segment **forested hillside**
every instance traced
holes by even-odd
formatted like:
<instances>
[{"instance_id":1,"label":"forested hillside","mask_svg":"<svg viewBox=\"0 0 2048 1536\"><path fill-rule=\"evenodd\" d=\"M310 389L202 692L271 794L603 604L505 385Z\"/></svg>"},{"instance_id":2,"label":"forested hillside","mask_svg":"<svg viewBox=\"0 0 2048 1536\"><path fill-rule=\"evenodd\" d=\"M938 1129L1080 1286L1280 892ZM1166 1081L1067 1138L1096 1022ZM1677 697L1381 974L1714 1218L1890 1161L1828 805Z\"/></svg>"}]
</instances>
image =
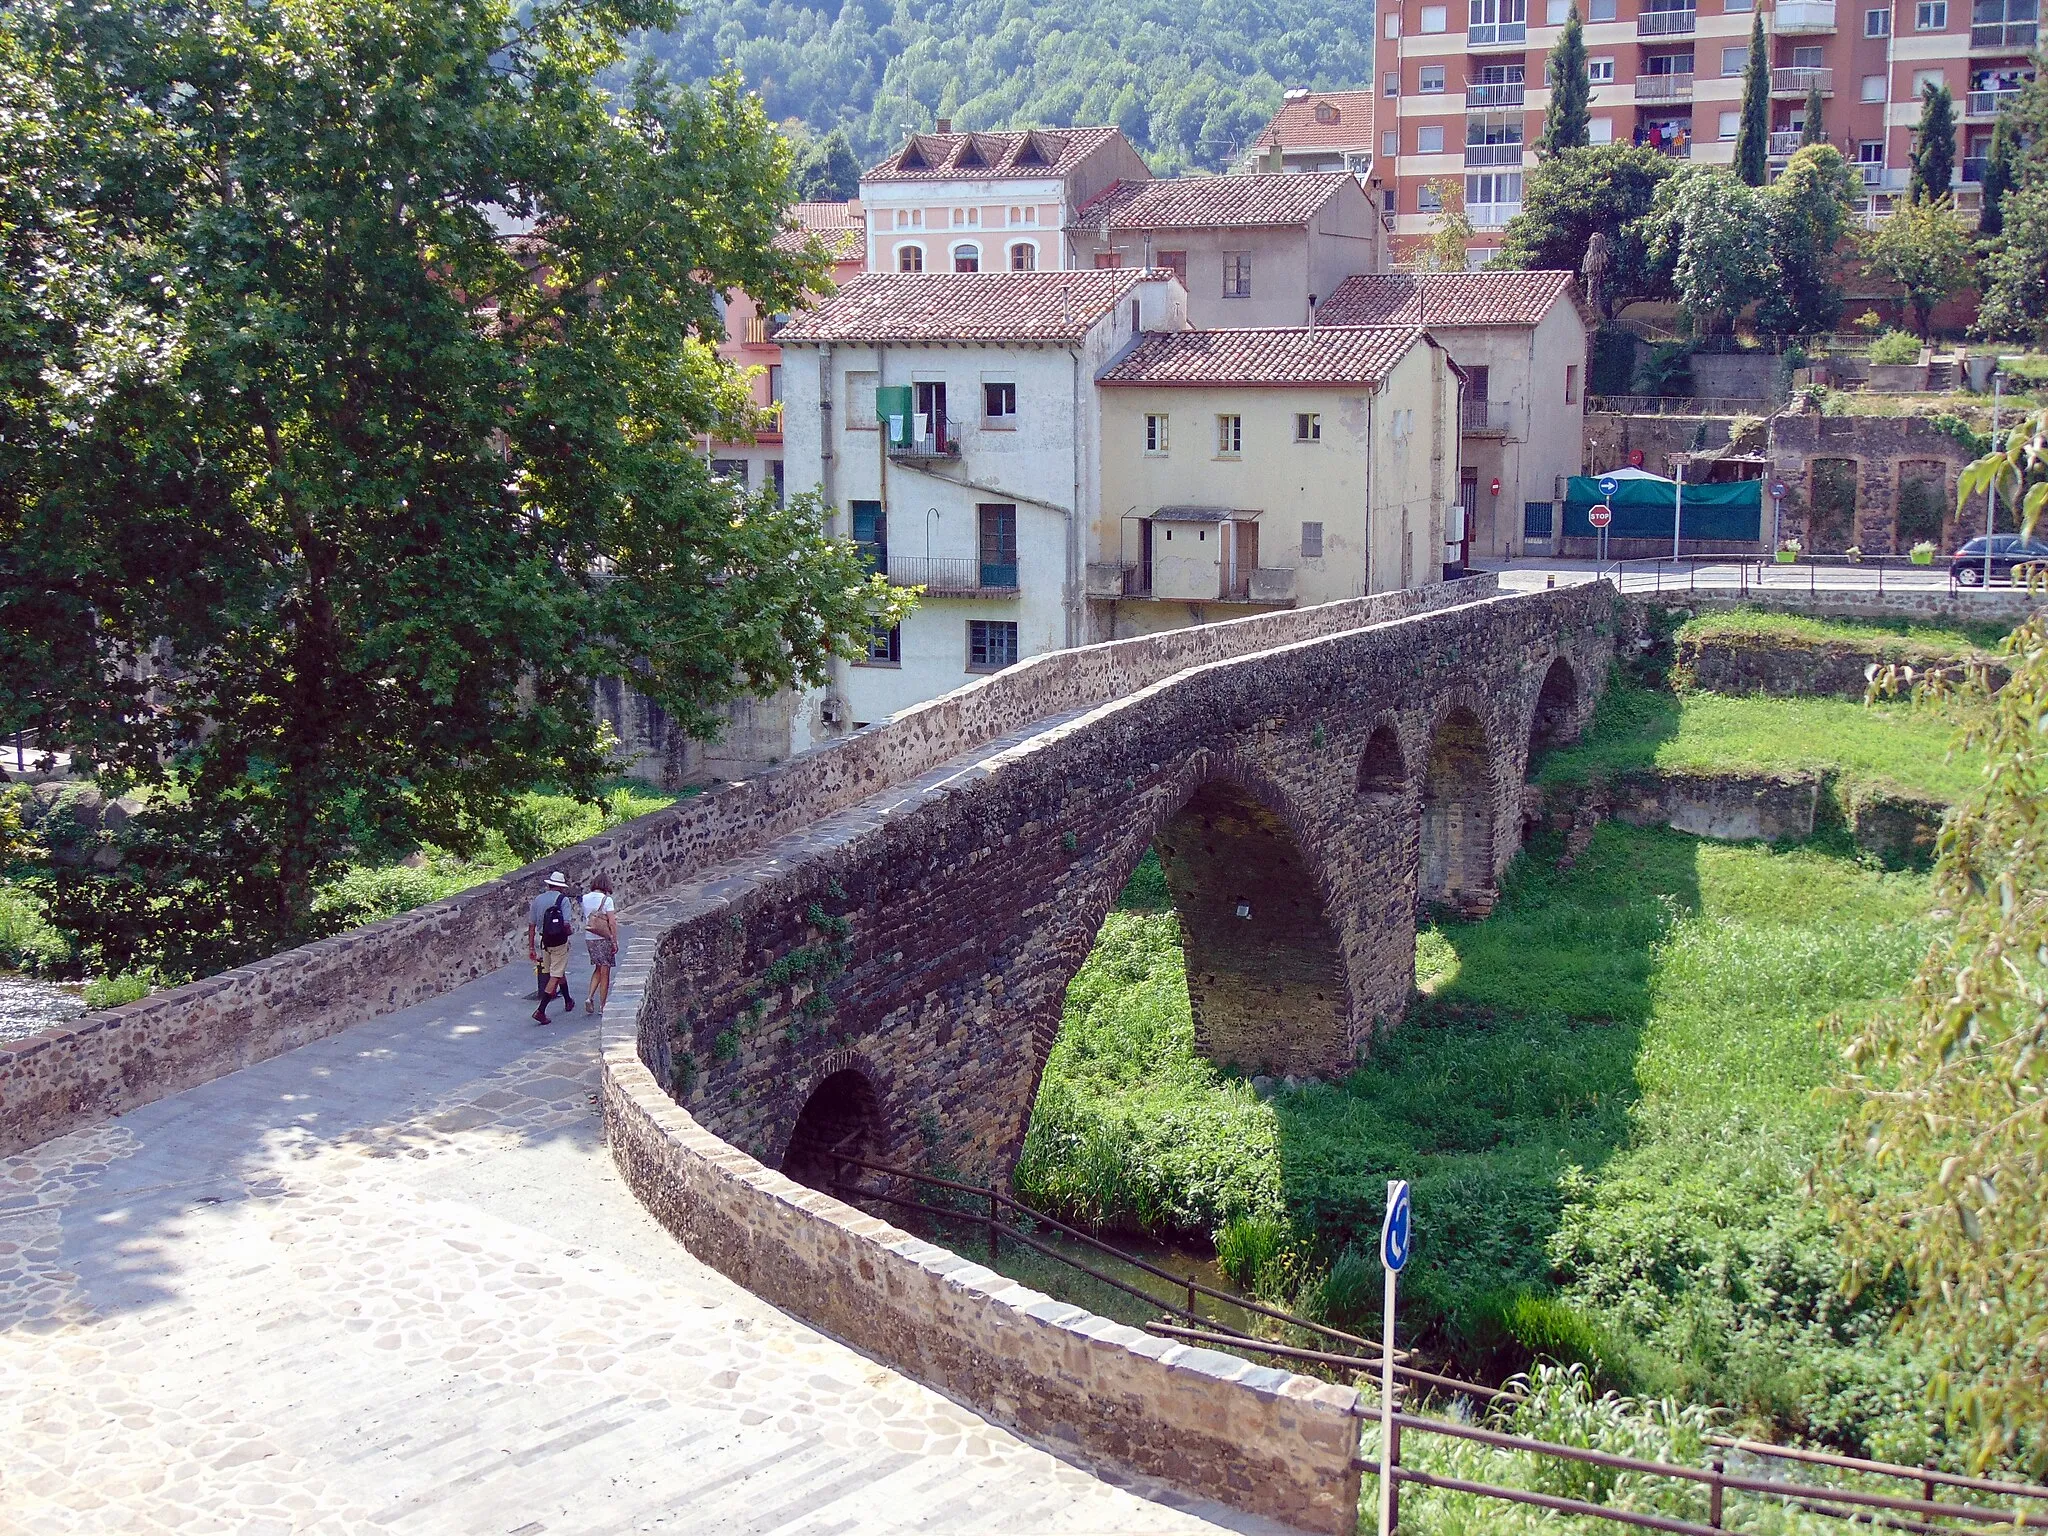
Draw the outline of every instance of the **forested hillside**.
<instances>
[{"instance_id":1,"label":"forested hillside","mask_svg":"<svg viewBox=\"0 0 2048 1536\"><path fill-rule=\"evenodd\" d=\"M1278 105L1285 86L1362 87L1371 85L1373 3L1340 9L1294 0L1245 7L1209 0L847 0L835 9L775 0L704 4L673 32L643 38L637 46L692 80L706 79L734 60L776 119L798 119L818 136L842 127L866 164L911 128L928 128L939 115L971 128L1116 122L1159 170L1226 167Z\"/></svg>"}]
</instances>

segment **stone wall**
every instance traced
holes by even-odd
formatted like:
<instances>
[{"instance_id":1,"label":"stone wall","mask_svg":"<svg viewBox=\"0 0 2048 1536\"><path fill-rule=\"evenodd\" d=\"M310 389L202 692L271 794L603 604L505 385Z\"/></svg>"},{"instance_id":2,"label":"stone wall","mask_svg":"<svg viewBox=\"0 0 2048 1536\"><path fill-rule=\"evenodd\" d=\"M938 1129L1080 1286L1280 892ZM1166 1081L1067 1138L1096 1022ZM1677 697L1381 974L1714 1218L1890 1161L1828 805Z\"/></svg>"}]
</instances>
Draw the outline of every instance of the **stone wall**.
<instances>
[{"instance_id":1,"label":"stone wall","mask_svg":"<svg viewBox=\"0 0 2048 1536\"><path fill-rule=\"evenodd\" d=\"M1676 685L1735 695L1761 693L1778 697L1834 696L1861 700L1866 696L1871 666L1899 665L1960 680L1966 673L1966 663L1948 651L1901 636L1874 635L1860 640L1799 641L1784 637L1749 634L1682 636L1677 642L1672 678ZM1986 669L1994 686L2002 686L2007 668L1987 658L1977 658L1974 664Z\"/></svg>"},{"instance_id":2,"label":"stone wall","mask_svg":"<svg viewBox=\"0 0 2048 1536\"><path fill-rule=\"evenodd\" d=\"M1819 617L1860 618L1894 618L2017 624L2044 606L2044 598L2023 589L2005 589L1949 591L1945 586L1889 587L1882 593L1872 590L1818 588L1812 591L1787 585L1722 595L1699 590L1658 599L1656 605L1683 611L1717 611L1740 608L1760 608ZM1769 574L1775 579L1786 573L1773 565Z\"/></svg>"},{"instance_id":3,"label":"stone wall","mask_svg":"<svg viewBox=\"0 0 2048 1536\"><path fill-rule=\"evenodd\" d=\"M1808 552L1839 552L1853 543L1868 554L1903 553L1914 540L1897 535L1901 473L1909 466L1935 466L1947 507L1939 536L1932 540L1944 557L1970 536L1983 531L1984 502L1977 496L1958 508L1955 495L1957 473L1972 459L1969 449L1922 417L1826 416L1815 413L1789 413L1773 419L1768 448L1772 471L1789 489L1783 505L1783 537L1800 539ZM1854 465L1855 505L1852 530L1825 526L1814 518L1814 463L1820 460L1842 460Z\"/></svg>"},{"instance_id":4,"label":"stone wall","mask_svg":"<svg viewBox=\"0 0 2048 1536\"><path fill-rule=\"evenodd\" d=\"M601 870L613 873L622 906L664 890L686 874L790 832L903 778L910 778L1025 721L1100 703L1192 666L1472 599L1495 590L1494 577L1476 578L1040 656L756 778L718 788L445 901L0 1047L0 1152L14 1151L438 994L508 963L523 924L523 909L549 867L580 881Z\"/></svg>"}]
</instances>

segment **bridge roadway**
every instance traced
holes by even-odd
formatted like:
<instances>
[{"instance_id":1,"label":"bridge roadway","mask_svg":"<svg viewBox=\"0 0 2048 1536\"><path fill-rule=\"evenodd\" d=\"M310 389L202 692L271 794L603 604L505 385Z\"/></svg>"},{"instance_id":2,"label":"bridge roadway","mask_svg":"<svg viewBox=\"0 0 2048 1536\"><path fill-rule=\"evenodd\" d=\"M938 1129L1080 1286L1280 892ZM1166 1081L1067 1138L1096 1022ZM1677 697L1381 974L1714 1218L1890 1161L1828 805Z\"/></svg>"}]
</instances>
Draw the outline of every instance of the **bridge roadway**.
<instances>
[{"instance_id":1,"label":"bridge roadway","mask_svg":"<svg viewBox=\"0 0 2048 1536\"><path fill-rule=\"evenodd\" d=\"M521 965L0 1162L0 1532L552 1533L655 1530L730 1533L1278 1531L1269 1524L1158 1489L1113 1487L780 1313L694 1260L632 1199L604 1150L596 1106L597 1030L587 1016L536 1029Z\"/></svg>"}]
</instances>

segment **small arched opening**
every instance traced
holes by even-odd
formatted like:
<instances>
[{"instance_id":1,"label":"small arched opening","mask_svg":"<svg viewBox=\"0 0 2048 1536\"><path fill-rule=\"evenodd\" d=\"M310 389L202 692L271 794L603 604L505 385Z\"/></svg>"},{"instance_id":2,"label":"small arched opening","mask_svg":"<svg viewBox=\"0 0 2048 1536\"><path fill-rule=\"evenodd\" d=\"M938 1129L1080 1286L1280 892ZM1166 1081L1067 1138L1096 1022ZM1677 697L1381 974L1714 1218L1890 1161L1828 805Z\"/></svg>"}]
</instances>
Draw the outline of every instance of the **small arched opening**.
<instances>
[{"instance_id":1,"label":"small arched opening","mask_svg":"<svg viewBox=\"0 0 2048 1536\"><path fill-rule=\"evenodd\" d=\"M869 1079L859 1070L845 1069L828 1075L811 1094L799 1116L782 1163L783 1174L811 1188L830 1191L839 1180L842 1158L872 1156L872 1142L879 1120L877 1097Z\"/></svg>"},{"instance_id":2,"label":"small arched opening","mask_svg":"<svg viewBox=\"0 0 2048 1536\"><path fill-rule=\"evenodd\" d=\"M1551 664L1538 693L1531 722L1528 757L1532 765L1540 753L1563 744L1572 738L1579 707L1579 690L1576 676L1568 662L1559 657Z\"/></svg>"},{"instance_id":3,"label":"small arched opening","mask_svg":"<svg viewBox=\"0 0 2048 1536\"><path fill-rule=\"evenodd\" d=\"M1377 808L1389 807L1398 803L1406 788L1408 775L1398 736L1391 722L1383 722L1371 733L1360 762L1357 779L1357 791L1362 799Z\"/></svg>"},{"instance_id":4,"label":"small arched opening","mask_svg":"<svg viewBox=\"0 0 2048 1536\"><path fill-rule=\"evenodd\" d=\"M1450 906L1476 916L1490 910L1495 896L1493 860L1493 789L1490 757L1483 723L1471 709L1461 706L1451 711L1436 728L1423 781L1418 896L1423 906Z\"/></svg>"}]
</instances>

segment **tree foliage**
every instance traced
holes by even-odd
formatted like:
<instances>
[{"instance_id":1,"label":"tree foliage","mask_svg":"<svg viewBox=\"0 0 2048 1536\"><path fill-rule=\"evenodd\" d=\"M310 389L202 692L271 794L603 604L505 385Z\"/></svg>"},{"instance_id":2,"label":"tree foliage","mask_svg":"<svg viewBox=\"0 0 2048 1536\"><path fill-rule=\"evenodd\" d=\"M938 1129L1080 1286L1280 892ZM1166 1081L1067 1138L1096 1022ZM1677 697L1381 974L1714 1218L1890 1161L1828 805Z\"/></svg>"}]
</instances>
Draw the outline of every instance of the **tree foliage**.
<instances>
[{"instance_id":1,"label":"tree foliage","mask_svg":"<svg viewBox=\"0 0 2048 1536\"><path fill-rule=\"evenodd\" d=\"M2003 233L2003 201L2005 194L2015 187L2018 154L2012 120L2008 114L2001 114L1995 124L1981 179L1982 204L1978 232L1981 240L1991 240Z\"/></svg>"},{"instance_id":2,"label":"tree foliage","mask_svg":"<svg viewBox=\"0 0 2048 1536\"><path fill-rule=\"evenodd\" d=\"M1915 316L1916 331L1925 341L1930 329L1932 311L1942 298L1963 288L1971 281L1972 257L1970 237L1946 196L1933 200L1905 200L1864 239L1864 263L1869 276L1902 287Z\"/></svg>"},{"instance_id":3,"label":"tree foliage","mask_svg":"<svg viewBox=\"0 0 2048 1536\"><path fill-rule=\"evenodd\" d=\"M1748 57L1744 68L1742 100L1734 163L1736 176L1750 187L1763 187L1768 179L1768 145L1770 106L1770 66L1762 11L1754 14Z\"/></svg>"},{"instance_id":4,"label":"tree foliage","mask_svg":"<svg viewBox=\"0 0 2048 1536\"><path fill-rule=\"evenodd\" d=\"M2037 78L2026 83L2017 99L2000 114L1984 181L1985 219L1979 230L1986 240L1982 266L1983 296L1977 327L1984 334L1997 337L2048 336L2048 84Z\"/></svg>"},{"instance_id":5,"label":"tree foliage","mask_svg":"<svg viewBox=\"0 0 2048 1536\"><path fill-rule=\"evenodd\" d=\"M808 144L798 160L792 178L792 187L799 200L820 202L847 201L858 198L861 167L843 130L835 129L823 139Z\"/></svg>"},{"instance_id":6,"label":"tree foliage","mask_svg":"<svg viewBox=\"0 0 2048 1536\"><path fill-rule=\"evenodd\" d=\"M1843 309L1836 251L1849 225L1853 193L1850 167L1836 148L1821 141L1798 149L1776 181L1761 194L1766 206L1775 274L1757 301L1756 322L1765 329L1790 334L1813 334L1834 329Z\"/></svg>"},{"instance_id":7,"label":"tree foliage","mask_svg":"<svg viewBox=\"0 0 2048 1536\"><path fill-rule=\"evenodd\" d=\"M1544 123L1536 148L1539 155L1548 157L1566 149L1585 147L1589 144L1591 92L1588 60L1578 8L1573 3L1561 33L1548 54L1545 74L1550 92Z\"/></svg>"},{"instance_id":8,"label":"tree foliage","mask_svg":"<svg viewBox=\"0 0 2048 1536\"><path fill-rule=\"evenodd\" d=\"M543 779L588 796L610 768L589 701L592 678L628 679L691 731L711 731L723 701L819 679L832 652L851 654L895 602L803 498L785 509L710 479L697 438L752 430L745 381L715 357L719 291L737 286L782 309L818 276L811 259L774 250L787 195L788 148L732 78L694 93L643 74L624 98L597 88L625 30L670 22L663 0L416 7L397 0L226 0L200 9L18 0L0 15L0 566L0 728L37 730L112 783L146 791L120 870L66 876L50 893L55 912L118 969L144 956L192 973L270 951L318 930L313 898L345 858L433 842L460 853L521 789Z\"/></svg>"},{"instance_id":9,"label":"tree foliage","mask_svg":"<svg viewBox=\"0 0 2048 1536\"><path fill-rule=\"evenodd\" d=\"M1849 1116L1830 1181L1831 1202L1852 1258L1851 1284L1871 1285L1896 1268L1913 1282L1904 1326L1945 1364L1935 1388L1953 1423L1972 1438L1980 1463L2015 1460L2037 1479L2048 1470L2048 1067L2048 619L2037 613L2005 645L2010 678L1995 694L1981 682L1965 691L1975 704L1966 739L1987 753L1982 785L1959 806L1942 832L1937 877L1943 904L1955 913L1954 932L1930 953L1905 1006L1881 1012L1851 1037L1848 1057L1856 1072L1839 1096ZM2036 414L1961 476L1960 495L1999 485L2009 506L2020 493L2029 530L2048 503L2048 411Z\"/></svg>"},{"instance_id":10,"label":"tree foliage","mask_svg":"<svg viewBox=\"0 0 2048 1536\"><path fill-rule=\"evenodd\" d=\"M1474 228L1464 207L1463 184L1459 178L1447 177L1431 181L1427 184L1438 200L1439 209L1422 262L1428 270L1462 272L1467 270L1467 253L1474 235Z\"/></svg>"},{"instance_id":11,"label":"tree foliage","mask_svg":"<svg viewBox=\"0 0 2048 1536\"><path fill-rule=\"evenodd\" d=\"M1908 193L1909 200L1916 203L1929 202L1949 196L1955 165L1955 123L1953 98L1947 86L1930 83L1923 88L1922 111L1914 132Z\"/></svg>"},{"instance_id":12,"label":"tree foliage","mask_svg":"<svg viewBox=\"0 0 2048 1536\"><path fill-rule=\"evenodd\" d=\"M1708 331L1728 328L1747 305L1770 290L1775 274L1772 240L1772 199L1745 183L1708 167L1687 167L1661 187L1646 250L1656 270L1668 272L1672 290L1699 326Z\"/></svg>"},{"instance_id":13,"label":"tree foliage","mask_svg":"<svg viewBox=\"0 0 2048 1536\"><path fill-rule=\"evenodd\" d=\"M1647 231L1642 221L1656 206L1658 190L1673 173L1676 162L1647 146L1615 145L1564 150L1543 158L1525 174L1522 210L1508 225L1496 264L1504 268L1579 270L1592 234L1604 233L1610 240L1613 262L1601 295L1603 311L1611 317L1616 306L1660 291L1647 254Z\"/></svg>"},{"instance_id":14,"label":"tree foliage","mask_svg":"<svg viewBox=\"0 0 2048 1536\"><path fill-rule=\"evenodd\" d=\"M1824 122L1824 99L1817 77L1810 85L1805 105L1801 141L1801 148L1828 143Z\"/></svg>"}]
</instances>

